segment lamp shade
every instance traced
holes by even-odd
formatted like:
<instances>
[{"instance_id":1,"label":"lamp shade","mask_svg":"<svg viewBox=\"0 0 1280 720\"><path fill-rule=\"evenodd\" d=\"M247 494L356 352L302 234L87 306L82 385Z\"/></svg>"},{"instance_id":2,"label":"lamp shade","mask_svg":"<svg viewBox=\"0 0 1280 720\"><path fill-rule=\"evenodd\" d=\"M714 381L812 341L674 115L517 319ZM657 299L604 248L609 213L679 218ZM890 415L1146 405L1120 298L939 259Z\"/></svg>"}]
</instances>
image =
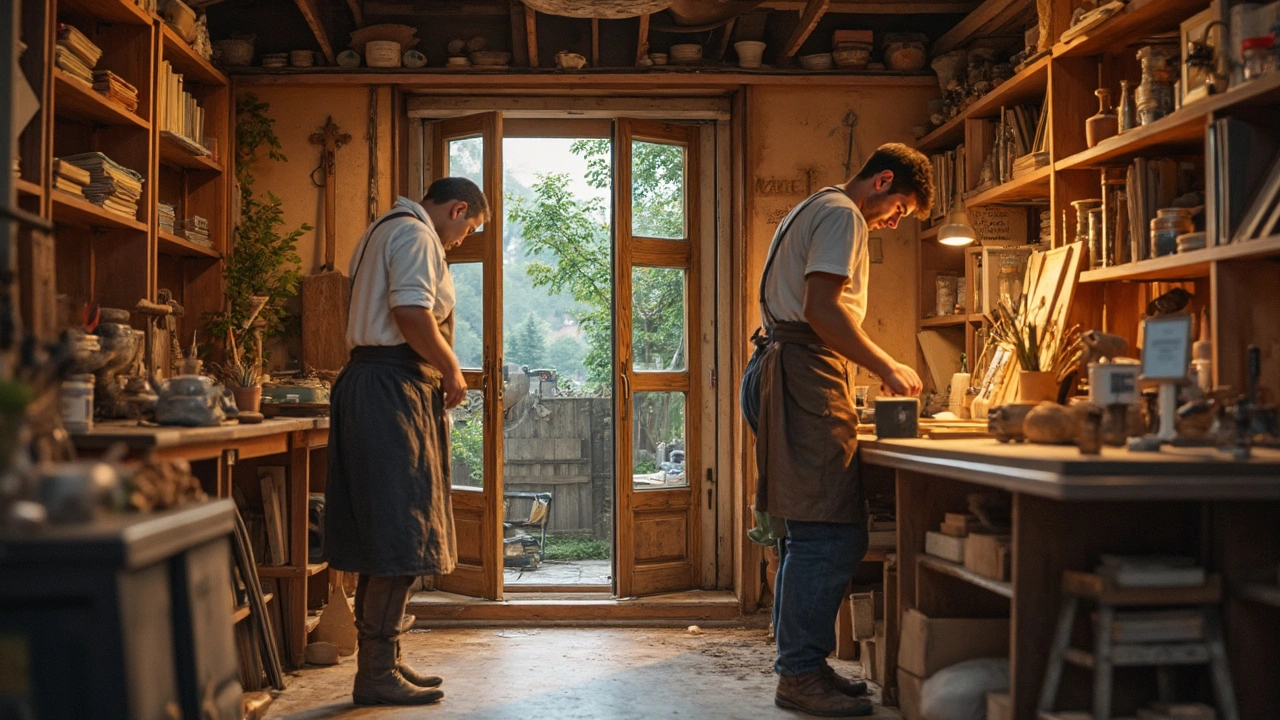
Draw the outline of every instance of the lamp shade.
<instances>
[{"instance_id":1,"label":"lamp shade","mask_svg":"<svg viewBox=\"0 0 1280 720\"><path fill-rule=\"evenodd\" d=\"M962 203L957 203L956 207L948 214L945 224L940 227L937 237L939 243L950 246L965 246L975 242L976 234L972 226L967 212L964 208Z\"/></svg>"}]
</instances>

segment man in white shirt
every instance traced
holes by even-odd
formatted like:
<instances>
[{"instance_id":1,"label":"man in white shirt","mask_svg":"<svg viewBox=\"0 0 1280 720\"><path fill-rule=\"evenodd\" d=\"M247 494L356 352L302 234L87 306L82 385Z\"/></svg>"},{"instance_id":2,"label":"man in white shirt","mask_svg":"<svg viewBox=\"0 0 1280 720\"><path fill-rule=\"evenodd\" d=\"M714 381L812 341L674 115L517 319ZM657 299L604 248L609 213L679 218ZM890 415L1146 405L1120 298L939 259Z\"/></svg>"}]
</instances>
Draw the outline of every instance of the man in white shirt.
<instances>
[{"instance_id":1,"label":"man in white shirt","mask_svg":"<svg viewBox=\"0 0 1280 720\"><path fill-rule=\"evenodd\" d=\"M326 515L326 549L331 568L359 574L355 605L360 650L352 700L357 704L421 705L441 700L440 677L420 674L401 661L398 639L411 584L416 576L451 573L457 563L450 493L448 410L462 403L467 389L452 344L455 290L444 254L485 222L489 206L480 188L466 178L444 178L433 182L421 204L402 197L367 230L354 251L350 269L352 293L346 335L351 358L332 388Z\"/></svg>"},{"instance_id":2,"label":"man in white shirt","mask_svg":"<svg viewBox=\"0 0 1280 720\"><path fill-rule=\"evenodd\" d=\"M913 369L897 361L871 340L861 326L867 307L868 231L894 227L912 212L926 213L933 201L932 166L924 155L901 144L886 144L875 151L856 176L841 185L824 189L794 209L775 234L761 284L761 307L769 343L761 365L757 463L759 476L755 508L785 522L787 537L779 541L781 564L775 580L774 619L778 653L775 669L780 677L775 697L776 705L822 716L840 717L872 714L864 683L841 678L825 661L835 645L834 623L846 587L866 550L868 538L856 463L857 419L850 381L858 364L880 377L886 393L918 396L922 383Z\"/></svg>"}]
</instances>

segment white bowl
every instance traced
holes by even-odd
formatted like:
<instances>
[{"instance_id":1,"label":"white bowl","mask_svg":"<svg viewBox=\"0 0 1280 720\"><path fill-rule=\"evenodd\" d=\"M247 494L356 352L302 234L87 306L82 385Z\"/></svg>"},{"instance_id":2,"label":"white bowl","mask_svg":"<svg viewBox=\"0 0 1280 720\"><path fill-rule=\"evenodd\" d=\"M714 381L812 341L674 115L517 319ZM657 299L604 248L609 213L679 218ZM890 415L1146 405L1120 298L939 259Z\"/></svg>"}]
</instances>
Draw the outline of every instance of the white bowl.
<instances>
[{"instance_id":1,"label":"white bowl","mask_svg":"<svg viewBox=\"0 0 1280 720\"><path fill-rule=\"evenodd\" d=\"M698 44L677 44L671 46L669 50L669 56L672 61L691 61L701 59L703 55L703 47Z\"/></svg>"},{"instance_id":2,"label":"white bowl","mask_svg":"<svg viewBox=\"0 0 1280 720\"><path fill-rule=\"evenodd\" d=\"M766 47L766 43L759 41L740 41L733 44L739 59L739 66L745 68L757 68L761 66L763 53Z\"/></svg>"},{"instance_id":3,"label":"white bowl","mask_svg":"<svg viewBox=\"0 0 1280 720\"><path fill-rule=\"evenodd\" d=\"M827 70L833 68L833 58L831 53L819 53L799 57L799 62L804 69L811 70Z\"/></svg>"}]
</instances>

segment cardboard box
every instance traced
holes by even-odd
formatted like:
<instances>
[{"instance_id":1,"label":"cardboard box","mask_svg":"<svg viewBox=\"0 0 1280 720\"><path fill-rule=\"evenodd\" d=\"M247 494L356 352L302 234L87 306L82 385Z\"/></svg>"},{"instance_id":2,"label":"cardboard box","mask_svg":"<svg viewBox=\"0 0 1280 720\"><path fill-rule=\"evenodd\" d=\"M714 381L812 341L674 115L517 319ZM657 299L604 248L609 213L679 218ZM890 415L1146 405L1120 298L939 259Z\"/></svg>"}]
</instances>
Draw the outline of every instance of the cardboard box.
<instances>
[{"instance_id":1,"label":"cardboard box","mask_svg":"<svg viewBox=\"0 0 1280 720\"><path fill-rule=\"evenodd\" d=\"M875 636L877 620L883 618L884 612L884 598L883 593L876 591L852 593L849 599L852 612L852 622L853 638L860 640L870 639Z\"/></svg>"},{"instance_id":2,"label":"cardboard box","mask_svg":"<svg viewBox=\"0 0 1280 720\"><path fill-rule=\"evenodd\" d=\"M1011 535L993 535L971 534L965 539L964 556L963 562L966 568L982 576L1001 581L1008 581L1010 576Z\"/></svg>"},{"instance_id":3,"label":"cardboard box","mask_svg":"<svg viewBox=\"0 0 1280 720\"><path fill-rule=\"evenodd\" d=\"M955 524L947 522L943 522L940 526L940 533L951 537L964 538L969 534L969 528L968 524Z\"/></svg>"},{"instance_id":4,"label":"cardboard box","mask_svg":"<svg viewBox=\"0 0 1280 720\"><path fill-rule=\"evenodd\" d=\"M953 562L960 563L965 563L965 554L966 538L950 537L939 532L927 531L925 549L927 554Z\"/></svg>"},{"instance_id":5,"label":"cardboard box","mask_svg":"<svg viewBox=\"0 0 1280 720\"><path fill-rule=\"evenodd\" d=\"M987 692L986 695L987 707L986 720L1013 720L1013 713L1010 693Z\"/></svg>"},{"instance_id":6,"label":"cardboard box","mask_svg":"<svg viewBox=\"0 0 1280 720\"><path fill-rule=\"evenodd\" d=\"M909 672L899 667L897 672L899 708L905 720L923 720L920 711L920 697L924 679Z\"/></svg>"},{"instance_id":7,"label":"cardboard box","mask_svg":"<svg viewBox=\"0 0 1280 720\"><path fill-rule=\"evenodd\" d=\"M929 618L914 608L903 613L897 666L918 677L926 679L939 670L969 659L985 657L1005 657L1009 656L1010 638L1009 620L1005 618L993 619L969 618Z\"/></svg>"}]
</instances>

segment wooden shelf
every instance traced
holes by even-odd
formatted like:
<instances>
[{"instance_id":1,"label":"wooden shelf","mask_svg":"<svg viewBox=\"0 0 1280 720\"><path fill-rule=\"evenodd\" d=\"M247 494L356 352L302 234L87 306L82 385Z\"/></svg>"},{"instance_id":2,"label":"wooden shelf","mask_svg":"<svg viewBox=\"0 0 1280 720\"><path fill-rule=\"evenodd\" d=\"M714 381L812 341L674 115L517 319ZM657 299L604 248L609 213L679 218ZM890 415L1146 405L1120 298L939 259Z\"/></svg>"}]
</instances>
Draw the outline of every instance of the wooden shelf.
<instances>
[{"instance_id":1,"label":"wooden shelf","mask_svg":"<svg viewBox=\"0 0 1280 720\"><path fill-rule=\"evenodd\" d=\"M973 323L981 323L986 322L990 319L984 314L980 313L972 313L968 315L968 322Z\"/></svg>"},{"instance_id":2,"label":"wooden shelf","mask_svg":"<svg viewBox=\"0 0 1280 720\"><path fill-rule=\"evenodd\" d=\"M218 86L226 86L229 79L209 62L197 54L168 24L162 23L163 58L171 63L177 72L183 74L185 81Z\"/></svg>"},{"instance_id":3,"label":"wooden shelf","mask_svg":"<svg viewBox=\"0 0 1280 720\"><path fill-rule=\"evenodd\" d=\"M217 250L194 243L182 237L159 230L158 234L159 253L174 256L195 257L215 259L221 258L221 254Z\"/></svg>"},{"instance_id":4,"label":"wooden shelf","mask_svg":"<svg viewBox=\"0 0 1280 720\"><path fill-rule=\"evenodd\" d=\"M1280 585L1260 583L1244 583L1237 588L1237 593L1241 598L1280 609Z\"/></svg>"},{"instance_id":5,"label":"wooden shelf","mask_svg":"<svg viewBox=\"0 0 1280 720\"><path fill-rule=\"evenodd\" d=\"M1236 243L1166 256L1117 266L1081 272L1080 282L1092 283L1126 281L1166 281L1199 279L1209 277L1211 263L1230 260L1280 258L1280 235L1267 238Z\"/></svg>"},{"instance_id":6,"label":"wooden shelf","mask_svg":"<svg viewBox=\"0 0 1280 720\"><path fill-rule=\"evenodd\" d=\"M327 569L327 562L321 563L309 563L304 567L292 565L268 566L259 565L258 570L259 576L263 578L286 578L311 577Z\"/></svg>"},{"instance_id":7,"label":"wooden shelf","mask_svg":"<svg viewBox=\"0 0 1280 720\"><path fill-rule=\"evenodd\" d=\"M323 609L314 615L308 615L305 619L304 625L306 634L309 635L318 626Z\"/></svg>"},{"instance_id":8,"label":"wooden shelf","mask_svg":"<svg viewBox=\"0 0 1280 720\"><path fill-rule=\"evenodd\" d=\"M916 145L917 149L927 154L945 149L964 141L964 119L994 117L998 115L1001 107L1021 104L1044 96L1046 92L1050 57L1046 55L973 103L963 111L919 141Z\"/></svg>"},{"instance_id":9,"label":"wooden shelf","mask_svg":"<svg viewBox=\"0 0 1280 720\"><path fill-rule=\"evenodd\" d=\"M54 111L57 116L107 125L124 126L131 126L146 130L150 128L150 123L111 101L56 67L53 71L55 83Z\"/></svg>"},{"instance_id":10,"label":"wooden shelf","mask_svg":"<svg viewBox=\"0 0 1280 720\"><path fill-rule=\"evenodd\" d=\"M1053 57L1078 57L1108 53L1112 54L1155 34L1178 29L1182 21L1207 8L1206 0L1129 0L1125 9L1087 33L1067 43L1059 43L1053 47Z\"/></svg>"},{"instance_id":11,"label":"wooden shelf","mask_svg":"<svg viewBox=\"0 0 1280 720\"><path fill-rule=\"evenodd\" d=\"M328 569L328 562L323 562L321 563L311 563L307 564L306 569L305 576L310 577L319 574L319 573Z\"/></svg>"},{"instance_id":12,"label":"wooden shelf","mask_svg":"<svg viewBox=\"0 0 1280 720\"><path fill-rule=\"evenodd\" d=\"M932 240L936 238L942 224L940 221L940 223L932 227L921 229L918 234L918 239L922 241L928 240Z\"/></svg>"},{"instance_id":13,"label":"wooden shelf","mask_svg":"<svg viewBox=\"0 0 1280 720\"><path fill-rule=\"evenodd\" d=\"M146 232L148 228L144 223L111 212L82 198L59 191L55 191L52 196L53 208L52 214L55 222L87 227L120 229Z\"/></svg>"},{"instance_id":14,"label":"wooden shelf","mask_svg":"<svg viewBox=\"0 0 1280 720\"><path fill-rule=\"evenodd\" d=\"M1126 165L1134 158L1152 152L1202 152L1206 125L1206 116L1197 103L1179 110L1159 120L1105 140L1094 147L1058 161L1055 166L1058 171Z\"/></svg>"},{"instance_id":15,"label":"wooden shelf","mask_svg":"<svg viewBox=\"0 0 1280 720\"><path fill-rule=\"evenodd\" d=\"M69 10L77 13L91 16L107 22L150 26L154 18L131 0L59 0L59 10Z\"/></svg>"},{"instance_id":16,"label":"wooden shelf","mask_svg":"<svg viewBox=\"0 0 1280 720\"><path fill-rule=\"evenodd\" d=\"M1053 169L1052 165L1046 165L1031 173L964 199L966 207L976 207L995 204L1024 203L1037 200L1047 202L1050 188L1049 180Z\"/></svg>"},{"instance_id":17,"label":"wooden shelf","mask_svg":"<svg viewBox=\"0 0 1280 720\"><path fill-rule=\"evenodd\" d=\"M248 617L250 613L250 606L247 604L234 608L232 615L232 622L235 624L240 622ZM273 599L274 595L273 593L264 593L264 605L268 603Z\"/></svg>"},{"instance_id":18,"label":"wooden shelf","mask_svg":"<svg viewBox=\"0 0 1280 720\"><path fill-rule=\"evenodd\" d=\"M183 145L172 139L162 132L159 137L160 157L162 164L187 169L221 173L223 169L221 165L206 156L194 154Z\"/></svg>"},{"instance_id":19,"label":"wooden shelf","mask_svg":"<svg viewBox=\"0 0 1280 720\"><path fill-rule=\"evenodd\" d=\"M43 188L35 183L19 178L14 179L15 188L19 194L43 198L44 195Z\"/></svg>"},{"instance_id":20,"label":"wooden shelf","mask_svg":"<svg viewBox=\"0 0 1280 720\"><path fill-rule=\"evenodd\" d=\"M946 315L942 316L937 316L920 320L920 326L925 328L938 327L960 326L967 322L969 316L965 315Z\"/></svg>"},{"instance_id":21,"label":"wooden shelf","mask_svg":"<svg viewBox=\"0 0 1280 720\"><path fill-rule=\"evenodd\" d=\"M959 564L928 555L919 555L916 560L919 566L962 580L1007 598L1013 598L1012 583L995 580L978 574Z\"/></svg>"}]
</instances>

